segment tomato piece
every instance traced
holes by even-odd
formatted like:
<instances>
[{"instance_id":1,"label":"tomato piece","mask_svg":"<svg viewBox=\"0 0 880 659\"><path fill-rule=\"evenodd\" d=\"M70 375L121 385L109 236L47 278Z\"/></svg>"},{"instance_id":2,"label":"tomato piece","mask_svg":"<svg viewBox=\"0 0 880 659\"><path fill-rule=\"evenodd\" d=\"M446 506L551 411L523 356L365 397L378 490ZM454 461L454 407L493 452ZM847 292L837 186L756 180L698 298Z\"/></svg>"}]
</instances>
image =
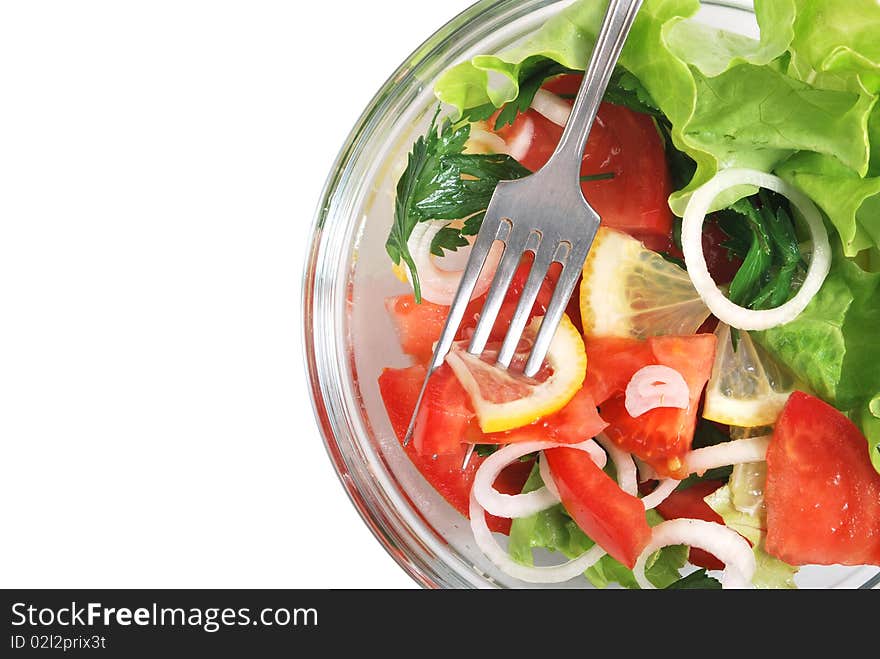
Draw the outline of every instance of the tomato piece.
<instances>
[{"instance_id":1,"label":"tomato piece","mask_svg":"<svg viewBox=\"0 0 880 659\"><path fill-rule=\"evenodd\" d=\"M431 375L426 386L424 398L419 410L413 432L412 443L416 451L421 455L429 457L433 456L460 453L461 445L471 431L479 434L479 430L473 426L476 416L470 405L469 396L450 367L444 363Z\"/></svg>"},{"instance_id":2,"label":"tomato piece","mask_svg":"<svg viewBox=\"0 0 880 659\"><path fill-rule=\"evenodd\" d=\"M583 531L618 561L632 568L651 537L651 529L647 523L644 506L639 499L621 490L617 483L595 464L589 455L577 449L565 448L546 449L543 454L546 459L564 507Z\"/></svg>"},{"instance_id":3,"label":"tomato piece","mask_svg":"<svg viewBox=\"0 0 880 659\"><path fill-rule=\"evenodd\" d=\"M777 422L767 453L767 481L765 491L767 514L766 551L791 565L819 564L880 565L880 475L873 469L867 450L866 438L844 414L817 398L796 390L789 398Z\"/></svg>"},{"instance_id":4,"label":"tomato piece","mask_svg":"<svg viewBox=\"0 0 880 659\"><path fill-rule=\"evenodd\" d=\"M423 300L420 304L415 302L414 295L408 294L393 297L386 299L385 305L395 327L401 347L404 353L412 356L419 362L429 362L432 356L434 344L439 338L449 310L448 306L434 304Z\"/></svg>"},{"instance_id":5,"label":"tomato piece","mask_svg":"<svg viewBox=\"0 0 880 659\"><path fill-rule=\"evenodd\" d=\"M666 162L663 141L651 117L611 103L602 103L590 133L583 157L581 175L614 174L614 178L582 182L582 188L591 205L601 216L603 225L636 234L671 235L672 215L667 202L672 186ZM553 152L562 134L562 128L531 109L519 115L513 125L500 127L497 133L507 141L511 141L521 129L517 122L531 122L533 130L532 142L520 162L533 172L545 164ZM544 87L556 93L565 93L566 85L574 86L579 83L580 76L568 76L549 82ZM494 126L494 117L489 120L489 126Z\"/></svg>"},{"instance_id":6,"label":"tomato piece","mask_svg":"<svg viewBox=\"0 0 880 659\"><path fill-rule=\"evenodd\" d=\"M527 441L551 441L563 443L578 443L594 437L605 429L608 425L600 416L592 397L582 388L562 409L531 424L507 431L485 434L477 441L484 444L506 444Z\"/></svg>"},{"instance_id":7,"label":"tomato piece","mask_svg":"<svg viewBox=\"0 0 880 659\"><path fill-rule=\"evenodd\" d=\"M723 518L710 507L703 499L725 484L721 481L705 480L696 483L687 489L675 491L660 504L656 508L657 512L666 520L682 518L698 519L723 524ZM689 559L692 564L711 570L720 570L724 568L724 563L711 554L698 548L690 548Z\"/></svg>"},{"instance_id":8,"label":"tomato piece","mask_svg":"<svg viewBox=\"0 0 880 659\"><path fill-rule=\"evenodd\" d=\"M713 334L699 334L687 336L672 336L652 337L646 342L654 358L650 363L664 365L679 371L689 386L689 405L687 409L671 408L654 408L634 419L625 408L625 395L617 395L600 404L601 415L610 424L604 433L622 448L633 453L652 466L659 475L684 478L687 474L683 459L690 449L693 438L700 399L713 365L716 339ZM616 385L620 379L612 373L605 378L613 379ZM590 366L588 355L588 371Z\"/></svg>"},{"instance_id":9,"label":"tomato piece","mask_svg":"<svg viewBox=\"0 0 880 659\"><path fill-rule=\"evenodd\" d=\"M459 443L458 452L435 457L421 454L415 448L413 441L403 448L410 460L430 485L454 508L464 516L468 517L469 499L476 470L485 458L473 454L466 468L461 469L468 446ZM417 365L402 369L385 368L378 380L380 390L390 422L397 438L402 443L426 373L425 366ZM501 493L514 494L521 492L532 466L531 462L518 462L511 465L500 474L494 485ZM508 534L512 520L487 515L487 523L492 531Z\"/></svg>"},{"instance_id":10,"label":"tomato piece","mask_svg":"<svg viewBox=\"0 0 880 659\"><path fill-rule=\"evenodd\" d=\"M587 356L587 371L583 387L599 406L613 396L623 394L628 383L637 370L654 362L654 357L648 342L625 338L587 338L584 343Z\"/></svg>"},{"instance_id":11,"label":"tomato piece","mask_svg":"<svg viewBox=\"0 0 880 659\"><path fill-rule=\"evenodd\" d=\"M573 74L563 74L549 79L543 84L543 88L555 94L565 97L573 97L577 95L583 75L575 73Z\"/></svg>"}]
</instances>

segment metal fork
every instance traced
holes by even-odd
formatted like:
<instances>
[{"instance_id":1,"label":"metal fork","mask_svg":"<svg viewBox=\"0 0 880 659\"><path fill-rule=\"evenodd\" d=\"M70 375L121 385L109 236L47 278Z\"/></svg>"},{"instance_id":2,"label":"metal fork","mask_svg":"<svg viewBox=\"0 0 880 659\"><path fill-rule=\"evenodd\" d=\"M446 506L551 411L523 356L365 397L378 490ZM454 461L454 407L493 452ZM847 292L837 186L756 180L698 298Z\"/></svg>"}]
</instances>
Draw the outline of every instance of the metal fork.
<instances>
[{"instance_id":1,"label":"metal fork","mask_svg":"<svg viewBox=\"0 0 880 659\"><path fill-rule=\"evenodd\" d=\"M523 179L498 182L471 252L430 365L404 440L405 446L410 440L428 381L435 370L441 366L450 350L484 263L494 242L504 242L504 250L468 348L469 353L478 355L483 352L512 279L526 251L534 252L534 260L508 330L497 357L497 365L506 369L514 356L543 280L552 263L561 263L562 269L524 368L524 375L532 377L539 371L580 274L585 260L600 224L600 217L584 198L580 185L581 163L588 136L612 72L642 0L610 0L597 40L567 123L553 155L541 169Z\"/></svg>"}]
</instances>

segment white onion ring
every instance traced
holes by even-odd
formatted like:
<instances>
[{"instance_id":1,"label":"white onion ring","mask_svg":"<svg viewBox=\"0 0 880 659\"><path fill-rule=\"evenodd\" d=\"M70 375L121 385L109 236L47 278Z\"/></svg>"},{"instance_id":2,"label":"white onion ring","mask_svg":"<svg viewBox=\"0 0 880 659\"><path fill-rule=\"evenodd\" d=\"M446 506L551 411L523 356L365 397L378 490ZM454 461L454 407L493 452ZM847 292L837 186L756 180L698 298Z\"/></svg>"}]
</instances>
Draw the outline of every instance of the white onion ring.
<instances>
[{"instance_id":1,"label":"white onion ring","mask_svg":"<svg viewBox=\"0 0 880 659\"><path fill-rule=\"evenodd\" d=\"M659 479L656 472L652 466L638 458L634 456L633 459L637 467L638 473L638 479L639 483L643 483L647 481Z\"/></svg>"},{"instance_id":2,"label":"white onion ring","mask_svg":"<svg viewBox=\"0 0 880 659\"><path fill-rule=\"evenodd\" d=\"M478 127L474 123L471 126L468 143L483 146L489 153L498 153L503 154L508 153L508 146L504 139L495 133Z\"/></svg>"},{"instance_id":3,"label":"white onion ring","mask_svg":"<svg viewBox=\"0 0 880 659\"><path fill-rule=\"evenodd\" d=\"M625 392L625 408L632 418L636 418L653 409L660 408L673 408L688 409L690 393L687 383L682 375L677 371L667 366L659 365L649 365L637 370L627 385Z\"/></svg>"},{"instance_id":4,"label":"white onion ring","mask_svg":"<svg viewBox=\"0 0 880 659\"><path fill-rule=\"evenodd\" d=\"M472 487L472 493L481 507L491 514L499 517L512 518L526 517L551 507L560 501L559 496L546 486L528 493L512 495L501 493L494 489L493 484L503 469L520 458L531 453L549 448L568 447L586 452L600 468L604 466L606 457L604 452L591 439L577 444L570 444L542 441L533 441L510 444L492 454L483 461L477 470Z\"/></svg>"},{"instance_id":5,"label":"white onion ring","mask_svg":"<svg viewBox=\"0 0 880 659\"><path fill-rule=\"evenodd\" d=\"M682 249L688 273L695 288L706 305L717 318L729 325L744 330L763 330L787 323L799 315L820 289L830 269L831 252L827 234L819 211L810 199L798 189L775 176L758 170L731 168L719 172L709 181L693 192L685 210L682 225ZM800 289L793 298L780 306L770 310L751 310L735 304L720 291L708 271L701 241L703 220L719 193L737 185L750 185L772 190L786 197L800 212L807 224L812 237L812 255L806 277Z\"/></svg>"},{"instance_id":6,"label":"white onion ring","mask_svg":"<svg viewBox=\"0 0 880 659\"><path fill-rule=\"evenodd\" d=\"M462 270L445 270L438 267L431 252L431 244L437 233L450 222L445 220L432 220L417 223L408 240L408 246L418 273L422 298L435 304L450 306L461 281ZM484 294L489 288L503 252L503 246L496 241L491 248L471 296L472 299ZM408 279L412 282L413 278L411 273L407 272Z\"/></svg>"},{"instance_id":7,"label":"white onion ring","mask_svg":"<svg viewBox=\"0 0 880 659\"><path fill-rule=\"evenodd\" d=\"M646 510L650 510L657 507L674 491L681 481L671 478L667 478L659 481L659 482L653 491L643 497L641 500Z\"/></svg>"},{"instance_id":8,"label":"white onion ring","mask_svg":"<svg viewBox=\"0 0 880 659\"><path fill-rule=\"evenodd\" d=\"M756 568L755 556L749 543L741 536L730 528L718 523L686 518L680 518L662 522L653 528L651 539L637 560L633 569L634 576L641 587L645 589L654 589L653 585L645 576L645 565L648 558L659 549L666 546L682 544L702 549L712 554L724 563L726 567L722 576L722 585L729 587L733 585L748 585L754 575Z\"/></svg>"},{"instance_id":9,"label":"white onion ring","mask_svg":"<svg viewBox=\"0 0 880 659\"><path fill-rule=\"evenodd\" d=\"M561 583L580 575L604 556L606 552L597 544L578 557L560 565L549 567L532 567L521 564L512 559L502 547L498 544L485 521L485 510L481 507L472 490L470 499L469 514L472 531L477 547L498 567L507 574L522 581L530 583Z\"/></svg>"},{"instance_id":10,"label":"white onion ring","mask_svg":"<svg viewBox=\"0 0 880 659\"><path fill-rule=\"evenodd\" d=\"M552 475L550 471L549 464L543 453L542 453L539 459L539 475L540 475L545 487L559 500L561 500L559 493Z\"/></svg>"},{"instance_id":11,"label":"white onion ring","mask_svg":"<svg viewBox=\"0 0 880 659\"><path fill-rule=\"evenodd\" d=\"M685 459L686 468L692 473L702 474L709 469L738 464L764 461L771 437L767 435L724 442L716 445L692 450L687 455Z\"/></svg>"},{"instance_id":12,"label":"white onion ring","mask_svg":"<svg viewBox=\"0 0 880 659\"><path fill-rule=\"evenodd\" d=\"M572 109L572 105L559 96L543 89L538 89L531 103L531 108L558 126L565 127Z\"/></svg>"},{"instance_id":13,"label":"white onion ring","mask_svg":"<svg viewBox=\"0 0 880 659\"><path fill-rule=\"evenodd\" d=\"M625 492L633 496L638 496L638 482L636 465L631 454L621 449L609 438L604 433L600 433L595 439L607 452L615 467L617 474L618 485Z\"/></svg>"},{"instance_id":14,"label":"white onion ring","mask_svg":"<svg viewBox=\"0 0 880 659\"><path fill-rule=\"evenodd\" d=\"M534 135L534 123L532 119L528 117L520 117L517 123L519 129L507 143L506 149L506 153L514 159L518 161L522 160L527 153L531 145Z\"/></svg>"},{"instance_id":15,"label":"white onion ring","mask_svg":"<svg viewBox=\"0 0 880 659\"><path fill-rule=\"evenodd\" d=\"M720 581L723 589L748 589L753 587L753 584L748 580L736 569L728 566L722 573Z\"/></svg>"}]
</instances>

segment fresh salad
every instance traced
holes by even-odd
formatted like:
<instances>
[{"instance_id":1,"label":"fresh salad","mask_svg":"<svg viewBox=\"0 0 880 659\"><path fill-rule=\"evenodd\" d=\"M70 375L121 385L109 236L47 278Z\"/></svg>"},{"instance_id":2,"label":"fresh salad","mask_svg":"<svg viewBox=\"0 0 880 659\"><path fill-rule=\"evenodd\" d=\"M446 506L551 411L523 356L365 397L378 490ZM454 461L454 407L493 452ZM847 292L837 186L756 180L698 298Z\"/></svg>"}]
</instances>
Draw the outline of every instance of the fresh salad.
<instances>
[{"instance_id":1,"label":"fresh salad","mask_svg":"<svg viewBox=\"0 0 880 659\"><path fill-rule=\"evenodd\" d=\"M476 544L499 569L522 581L551 584L582 576L600 588L612 583L632 588L794 587L797 570L804 565L880 565L880 28L880 4L875 0L756 0L757 41L697 21L698 0L645 0L620 58L583 154L582 189L602 221L576 290L540 372L533 379L522 375L523 361L554 287L558 264L547 271L519 351L507 370L494 362L532 263L527 253L514 277L485 352L479 357L466 352L503 246L490 254L450 354L430 378L406 453L430 485L470 521ZM415 141L398 184L387 249L395 274L413 290L385 301L411 367L384 369L378 383L394 432L403 441L473 238L498 181L528 176L547 161L561 135L607 4L602 0L577 0L525 39L499 54L479 56L448 70L434 86L439 105L429 130ZM560 558L547 566L546 551Z\"/></svg>"}]
</instances>

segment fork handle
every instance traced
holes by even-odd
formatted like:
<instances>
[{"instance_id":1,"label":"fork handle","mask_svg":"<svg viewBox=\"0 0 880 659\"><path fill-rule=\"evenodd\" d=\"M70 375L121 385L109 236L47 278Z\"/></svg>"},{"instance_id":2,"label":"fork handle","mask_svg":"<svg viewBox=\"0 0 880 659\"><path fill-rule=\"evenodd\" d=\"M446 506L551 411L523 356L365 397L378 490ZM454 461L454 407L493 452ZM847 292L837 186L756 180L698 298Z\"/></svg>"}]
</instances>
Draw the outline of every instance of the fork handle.
<instances>
[{"instance_id":1,"label":"fork handle","mask_svg":"<svg viewBox=\"0 0 880 659\"><path fill-rule=\"evenodd\" d=\"M561 138L551 158L546 165L547 169L565 169L574 168L574 174L579 182L581 163L587 139L612 73L632 24L643 0L610 0L603 22L586 71ZM570 172L563 175L571 176Z\"/></svg>"}]
</instances>

